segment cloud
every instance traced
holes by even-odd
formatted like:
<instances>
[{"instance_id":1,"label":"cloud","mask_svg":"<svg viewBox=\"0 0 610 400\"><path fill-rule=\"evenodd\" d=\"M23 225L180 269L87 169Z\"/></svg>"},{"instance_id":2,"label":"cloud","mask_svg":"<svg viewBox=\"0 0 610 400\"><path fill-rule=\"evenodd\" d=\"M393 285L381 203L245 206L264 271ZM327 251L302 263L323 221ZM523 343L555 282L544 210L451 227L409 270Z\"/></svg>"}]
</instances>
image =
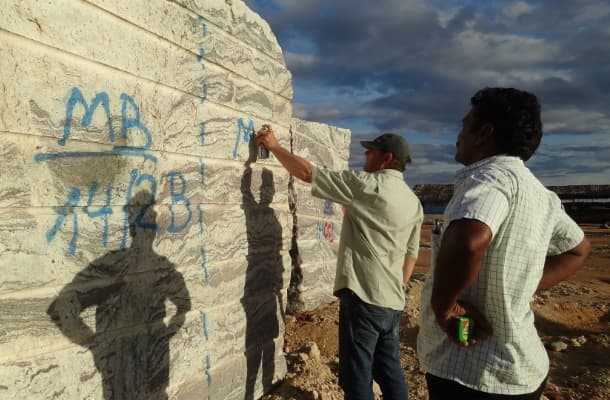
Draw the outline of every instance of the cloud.
<instances>
[{"instance_id":1,"label":"cloud","mask_svg":"<svg viewBox=\"0 0 610 400\"><path fill-rule=\"evenodd\" d=\"M529 167L541 180L544 184L548 185L565 184L565 179L566 175L572 174L580 176L582 180L572 184L581 184L591 182L608 183L608 176L610 176L610 165L607 161L610 157L610 139L603 142L599 142L594 145L548 145L542 144L536 153L528 163Z\"/></svg>"},{"instance_id":2,"label":"cloud","mask_svg":"<svg viewBox=\"0 0 610 400\"><path fill-rule=\"evenodd\" d=\"M511 19L515 20L522 16L531 14L534 10L534 6L530 4L523 1L519 1L508 4L510 5L506 6L503 10L504 15Z\"/></svg>"},{"instance_id":3,"label":"cloud","mask_svg":"<svg viewBox=\"0 0 610 400\"><path fill-rule=\"evenodd\" d=\"M285 52L285 60L291 71L297 71L306 70L319 63L317 57L311 54L302 54L291 52Z\"/></svg>"},{"instance_id":4,"label":"cloud","mask_svg":"<svg viewBox=\"0 0 610 400\"><path fill-rule=\"evenodd\" d=\"M480 88L490 86L510 86L534 92L542 104L545 135L573 136L584 142L595 133L610 133L610 28L607 22L610 18L610 3L593 0L560 0L489 2L462 0L379 0L364 7L355 7L353 0L275 0L272 12L268 4L260 12L270 24L285 52L287 64L293 75L296 111L300 117L349 128L357 134L386 130L391 130L407 135L413 132L424 133L436 143L440 137L449 146L453 145L460 120L469 107L469 98ZM566 180L579 181L578 175L587 171L566 165ZM424 176L438 180L450 169L444 167ZM249 1L255 9L260 2Z\"/></svg>"},{"instance_id":5,"label":"cloud","mask_svg":"<svg viewBox=\"0 0 610 400\"><path fill-rule=\"evenodd\" d=\"M600 111L595 111L585 110L574 107L567 107L565 108L555 108L543 113L544 129L545 133L563 132L568 133L581 133L585 134L589 133L606 132L608 131L602 127L610 127L610 114L605 114Z\"/></svg>"},{"instance_id":6,"label":"cloud","mask_svg":"<svg viewBox=\"0 0 610 400\"><path fill-rule=\"evenodd\" d=\"M329 120L336 119L342 117L343 113L339 108L335 107L331 104L321 104L314 107L305 105L303 104L297 103L293 105L293 116L304 120L317 121Z\"/></svg>"}]
</instances>

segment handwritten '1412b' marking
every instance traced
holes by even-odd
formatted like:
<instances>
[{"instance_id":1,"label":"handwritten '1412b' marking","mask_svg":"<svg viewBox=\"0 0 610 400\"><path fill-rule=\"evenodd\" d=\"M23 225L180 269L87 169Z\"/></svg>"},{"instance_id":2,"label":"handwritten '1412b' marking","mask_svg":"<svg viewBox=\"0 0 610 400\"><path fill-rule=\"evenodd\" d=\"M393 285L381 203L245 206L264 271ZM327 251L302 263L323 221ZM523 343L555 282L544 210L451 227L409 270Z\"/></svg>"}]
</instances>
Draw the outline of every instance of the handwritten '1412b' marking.
<instances>
[{"instance_id":1,"label":"handwritten '1412b' marking","mask_svg":"<svg viewBox=\"0 0 610 400\"><path fill-rule=\"evenodd\" d=\"M140 157L156 163L158 158L148 151L152 146L152 134L141 120L139 107L130 95L124 93L120 95L121 105L121 124L120 135L125 141L131 132L136 131L144 138L144 145L140 147L124 146L115 146L109 151L66 151L51 153L40 153L35 155L35 160L40 163L64 158L101 157L115 156L132 157ZM80 124L84 127L92 125L93 116L100 105L106 117L108 141L114 143L116 135L113 127L109 96L104 92L97 93L88 104L80 89L75 87L71 91L66 106L66 118L64 123L63 136L58 140L58 144L63 147L68 143L72 133L72 123L75 109L79 104L84 111ZM172 220L166 230L171 233L181 232L188 226L192 217L190 202L185 195L187 182L183 175L175 171L170 171L167 175L169 181L171 204L169 208ZM77 212L81 199L81 190L78 186L68 189L66 203L58 209L54 224L45 234L48 243L52 242L68 218L72 217L72 237L67 251L73 255L76 250L79 234L79 223ZM109 219L113 212L111 205L113 190L111 186L105 186L103 205L96 209L92 207L94 197L98 195L98 182L92 182L88 189L87 205L82 209L82 213L91 219L103 218L102 243L106 248L108 242ZM137 168L130 171L124 210L125 216L122 230L121 249L125 250L128 233L127 207L130 203L135 189L144 184L148 185L153 197L153 204L156 200L157 182L155 177L146 173L141 173ZM142 216L149 205L144 207L136 218L135 223L139 228L158 230L158 225L144 222ZM187 217L180 222L173 211L176 206L185 207ZM203 174L203 164L201 170Z\"/></svg>"}]
</instances>

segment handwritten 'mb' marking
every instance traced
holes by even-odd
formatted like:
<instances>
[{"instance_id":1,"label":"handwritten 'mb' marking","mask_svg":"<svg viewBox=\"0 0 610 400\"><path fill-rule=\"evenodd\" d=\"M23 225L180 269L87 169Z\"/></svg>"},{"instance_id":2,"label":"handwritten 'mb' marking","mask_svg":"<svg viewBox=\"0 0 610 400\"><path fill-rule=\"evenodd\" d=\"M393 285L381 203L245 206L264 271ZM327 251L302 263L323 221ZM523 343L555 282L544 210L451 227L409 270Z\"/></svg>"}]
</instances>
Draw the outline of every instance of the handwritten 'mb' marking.
<instances>
[{"instance_id":1,"label":"handwritten 'mb' marking","mask_svg":"<svg viewBox=\"0 0 610 400\"><path fill-rule=\"evenodd\" d=\"M248 126L246 126L242 118L238 118L237 123L237 135L233 152L233 158L237 158L238 149L240 142L243 137L243 143L249 143L250 136L255 130L254 125L254 121L250 118L248 122Z\"/></svg>"},{"instance_id":2,"label":"handwritten 'mb' marking","mask_svg":"<svg viewBox=\"0 0 610 400\"><path fill-rule=\"evenodd\" d=\"M80 122L83 127L87 127L91 125L94 114L98 107L101 105L104 111L108 128L108 137L110 142L114 142L115 138L115 133L112 124L112 119L110 109L110 100L108 94L104 92L97 93L92 100L90 104L86 101L80 89L76 87L73 87L66 105L66 110L63 135L58 141L59 146L65 146L71 135L72 123L75 107L80 104L84 110L84 114ZM144 135L145 143L143 148L147 149L151 148L152 142L152 136L149 130L141 121L139 108L133 98L125 93L120 94L121 103L121 131L122 137L127 139L127 129L137 129Z\"/></svg>"}]
</instances>

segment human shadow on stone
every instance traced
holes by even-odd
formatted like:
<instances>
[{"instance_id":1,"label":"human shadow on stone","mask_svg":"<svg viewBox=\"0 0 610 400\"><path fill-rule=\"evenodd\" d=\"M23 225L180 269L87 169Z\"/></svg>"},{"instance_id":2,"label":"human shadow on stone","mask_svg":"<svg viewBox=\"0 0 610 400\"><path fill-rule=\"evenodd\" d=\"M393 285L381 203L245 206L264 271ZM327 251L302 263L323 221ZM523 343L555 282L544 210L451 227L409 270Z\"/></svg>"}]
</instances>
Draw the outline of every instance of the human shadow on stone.
<instances>
[{"instance_id":1,"label":"human shadow on stone","mask_svg":"<svg viewBox=\"0 0 610 400\"><path fill-rule=\"evenodd\" d=\"M261 174L260 201L256 201L251 190L253 170L248 162L241 180L242 204L245 216L248 246L247 265L243 296L241 300L246 318L245 352L247 364L245 399L252 400L255 394L257 378L260 371L262 375L262 389L267 393L273 384L275 369L275 343L280 333L280 319L284 320L283 298L282 294L284 266L280 252L282 245L282 228L270 204L275 193L273 174L269 169L263 169Z\"/></svg>"},{"instance_id":2,"label":"human shadow on stone","mask_svg":"<svg viewBox=\"0 0 610 400\"><path fill-rule=\"evenodd\" d=\"M150 192L140 191L127 206L131 247L122 251L112 251L92 262L75 276L73 280L61 290L57 297L49 306L47 312L51 319L69 340L90 350L102 380L104 400L164 400L169 398L166 392L169 382L170 357L169 342L184 323L185 313L191 309L190 297L182 275L168 259L155 253L152 246L157 232L156 213L153 208L154 199ZM168 314L166 310L166 301L173 303ZM166 325L165 320L169 313L171 317Z\"/></svg>"}]
</instances>

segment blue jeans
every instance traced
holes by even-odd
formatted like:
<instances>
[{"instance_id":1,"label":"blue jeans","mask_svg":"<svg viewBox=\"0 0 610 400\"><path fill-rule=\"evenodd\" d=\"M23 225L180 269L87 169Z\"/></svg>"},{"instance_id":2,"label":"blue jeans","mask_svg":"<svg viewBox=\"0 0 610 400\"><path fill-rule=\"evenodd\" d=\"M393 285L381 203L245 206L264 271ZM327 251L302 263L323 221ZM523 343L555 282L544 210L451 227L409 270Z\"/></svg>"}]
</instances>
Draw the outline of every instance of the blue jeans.
<instances>
[{"instance_id":1,"label":"blue jeans","mask_svg":"<svg viewBox=\"0 0 610 400\"><path fill-rule=\"evenodd\" d=\"M399 326L401 311L391 309L368 304L362 301L350 290L344 289L339 292L340 301L339 322L339 383L345 394L345 400L374 400L374 395L372 389L373 378L380 385L384 400L408 400L408 392L399 358Z\"/></svg>"}]
</instances>

